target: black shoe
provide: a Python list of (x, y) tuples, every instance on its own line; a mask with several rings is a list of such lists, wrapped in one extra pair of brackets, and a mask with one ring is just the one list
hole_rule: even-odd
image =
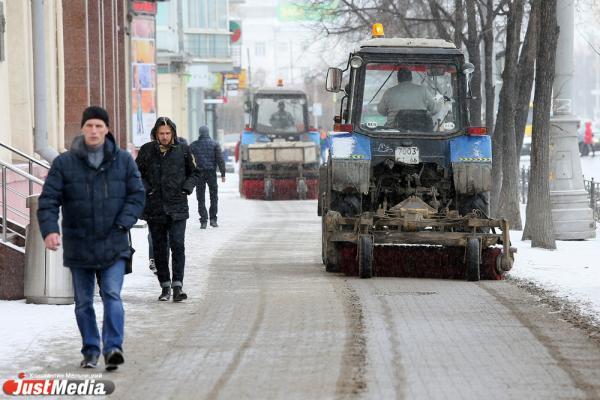
[(214, 228), (218, 227), (217, 220), (215, 219), (211, 219), (210, 222), (210, 226), (212, 227), (216, 227)]
[(104, 355), (106, 368), (107, 371), (112, 371), (117, 369), (119, 365), (124, 364), (124, 356), (122, 351), (118, 349), (115, 349), (110, 351)]
[(163, 287), (162, 290), (162, 292), (158, 299), (160, 301), (167, 301), (170, 299), (171, 295), (171, 288), (169, 287)]
[(98, 360), (99, 356), (96, 354), (85, 354), (83, 359), (80, 364), (80, 367), (85, 368), (95, 368), (97, 365)]
[(201, 221), (201, 225), (200, 228), (203, 229), (207, 229), (207, 222), (205, 221)]
[(173, 302), (179, 302), (187, 299), (187, 294), (182, 291), (182, 287), (178, 286), (174, 286), (176, 287), (173, 287)]

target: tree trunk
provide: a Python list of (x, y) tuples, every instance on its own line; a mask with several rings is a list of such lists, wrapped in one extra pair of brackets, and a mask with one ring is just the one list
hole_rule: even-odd
[(464, 16), (463, 0), (454, 0), (455, 7), (454, 5), (455, 18), (454, 25), (455, 29), (454, 34), (454, 42), (457, 48), (461, 48), (463, 40)]
[(518, 166), (519, 158), (516, 152), (515, 123), (515, 107), (517, 66), (521, 26), (524, 8), (524, 0), (516, 0), (511, 4), (508, 17), (505, 62), (505, 67), (503, 73), (503, 85), (501, 93), (504, 109), (503, 118), (503, 144), (502, 148), (503, 152), (502, 185), (498, 201), (498, 215), (507, 219), (511, 227), (516, 230), (522, 230), (520, 211), (518, 187)]
[(494, 16), (491, 11), (493, 8), (494, 0), (487, 0), (486, 22), (483, 34), (484, 50), (485, 86), (485, 118), (487, 130), (490, 134), (494, 129), (495, 101), (495, 77), (493, 73), (493, 63), (495, 62), (494, 49), (494, 39), (493, 24)]
[(536, 53), (540, 26), (539, 25), (540, 0), (531, 0), (531, 11), (527, 31), (519, 60), (517, 80), (518, 84), (518, 93), (516, 105), (515, 130), (516, 136), (516, 147), (518, 156), (521, 152), (530, 106), (532, 88), (534, 79)]
[(452, 39), (442, 20), (442, 17), (438, 8), (437, 0), (428, 0), (429, 9), (431, 14), (439, 37), (450, 42), (452, 41)]
[(554, 80), (556, 52), (559, 31), (556, 18), (556, 10), (557, 0), (545, 0), (540, 12), (540, 19), (541, 23), (537, 53), (533, 123), (531, 164), (528, 193), (528, 202), (526, 210), (526, 225), (523, 237), (532, 240), (531, 247), (539, 247), (547, 249), (555, 249), (556, 245), (554, 237), (551, 209), (549, 179), (550, 114), (552, 97), (552, 88)]
[(466, 0), (465, 3), (467, 15), (467, 23), (468, 35), (466, 41), (466, 45), (469, 56), (469, 60), (474, 66), (474, 72), (471, 81), (471, 90), (472, 98), (469, 105), (470, 117), (471, 126), (482, 126), (481, 117), (482, 102), (481, 95), (481, 84), (482, 80), (481, 73), (481, 67), (480, 42), (478, 33), (477, 10), (475, 0)]

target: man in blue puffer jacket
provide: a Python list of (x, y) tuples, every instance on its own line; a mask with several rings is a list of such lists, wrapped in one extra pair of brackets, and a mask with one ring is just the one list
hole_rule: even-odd
[[(190, 149), (196, 160), (199, 173), (199, 177), (196, 189), (196, 193), (198, 204), (198, 210), (200, 218), (201, 229), (206, 229), (207, 225), (207, 219), (212, 227), (218, 227), (217, 221), (218, 203), (218, 188), (216, 172), (217, 168), (219, 169), (222, 182), (225, 182), (225, 165), (220, 146), (209, 135), (209, 130), (207, 126), (201, 126), (199, 129), (199, 138), (190, 145)], [(205, 205), (205, 189), (208, 184), (209, 189), (210, 205), (208, 214)]]
[[(50, 250), (55, 250), (60, 246), (62, 230), (63, 256), (64, 266), (70, 268), (72, 274), (75, 302), (75, 313), (83, 344), (81, 351), (84, 357), (80, 365), (84, 368), (92, 368), (96, 366), (101, 350), (100, 338), (93, 306), (93, 297), (97, 271), (100, 279), (100, 288), (104, 309), (104, 318), (102, 332), (102, 349), (107, 370), (115, 370), (123, 361), (124, 312), (120, 294), (123, 282), (126, 260), (132, 257), (129, 243), (128, 232), (142, 213), (145, 200), (145, 193), (138, 169), (130, 154), (119, 149), (108, 127), (108, 113), (101, 107), (93, 106), (87, 108), (83, 113), (81, 125), (83, 134), (75, 138), (69, 151), (58, 156), (53, 162), (39, 199), (38, 219), (45, 246)], [(60, 231), (58, 221), (60, 208), (62, 208), (62, 226)]]

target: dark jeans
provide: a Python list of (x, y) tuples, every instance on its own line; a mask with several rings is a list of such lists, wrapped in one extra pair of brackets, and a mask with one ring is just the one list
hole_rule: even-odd
[[(198, 202), (198, 211), (201, 222), (206, 222), (210, 217), (210, 220), (217, 220), (218, 204), (218, 188), (216, 170), (212, 170), (210, 171), (200, 171), (198, 182), (196, 189), (196, 194)], [(209, 188), (210, 206), (208, 214), (205, 205), (205, 188), (207, 184)]]
[(77, 268), (71, 268), (75, 302), (75, 312), (77, 323), (82, 339), (82, 346), (81, 353), (100, 355), (100, 335), (98, 330), (93, 302), (94, 292), (96, 281), (96, 272), (99, 276), (100, 292), (104, 307), (102, 333), (102, 344), (103, 354), (115, 349), (121, 350), (124, 336), (124, 310), (120, 295), (122, 287), (125, 269), (125, 261), (121, 259), (111, 266), (101, 270)]
[[(147, 236), (149, 251), (149, 259), (154, 259), (154, 252), (151, 234), (150, 235), (150, 231), (149, 231)], [(168, 251), (169, 253), (168, 245), (168, 241), (167, 244), (167, 259), (168, 257)]]
[[(157, 276), (161, 287), (182, 286), (183, 284), (185, 261), (185, 248), (184, 244), (185, 236), (186, 220), (172, 221), (170, 218), (168, 222), (150, 222), (148, 223), (153, 245), (155, 265), (157, 269)], [(168, 252), (170, 248), (172, 255), (172, 280), (169, 269)]]

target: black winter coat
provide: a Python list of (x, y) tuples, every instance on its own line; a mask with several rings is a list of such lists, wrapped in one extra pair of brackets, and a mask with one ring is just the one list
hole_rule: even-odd
[(97, 169), (89, 163), (83, 136), (79, 136), (74, 139), (70, 150), (58, 156), (53, 162), (40, 195), (37, 214), (41, 232), (44, 238), (51, 233), (59, 233), (58, 220), (60, 207), (62, 206), (62, 230), (63, 262), (66, 267), (100, 269), (113, 265), (120, 258), (131, 257), (127, 232), (136, 222), (144, 207), (144, 190), (138, 169), (130, 154), (119, 149), (116, 145), (113, 136), (109, 133), (106, 137), (103, 162)]
[(145, 144), (140, 149), (136, 161), (141, 173), (143, 183), (146, 190), (146, 205), (141, 218), (148, 221), (166, 222), (169, 215), (173, 220), (189, 219), (189, 210), (187, 196), (193, 192), (197, 179), (197, 173), (194, 160), (187, 145), (181, 143), (171, 146), (167, 152), (161, 153), (159, 144), (156, 140)]
[(191, 143), (190, 150), (196, 159), (198, 171), (216, 171), (218, 166), (221, 176), (225, 176), (225, 165), (220, 145), (218, 143), (211, 139), (208, 133), (203, 133), (197, 140)]

